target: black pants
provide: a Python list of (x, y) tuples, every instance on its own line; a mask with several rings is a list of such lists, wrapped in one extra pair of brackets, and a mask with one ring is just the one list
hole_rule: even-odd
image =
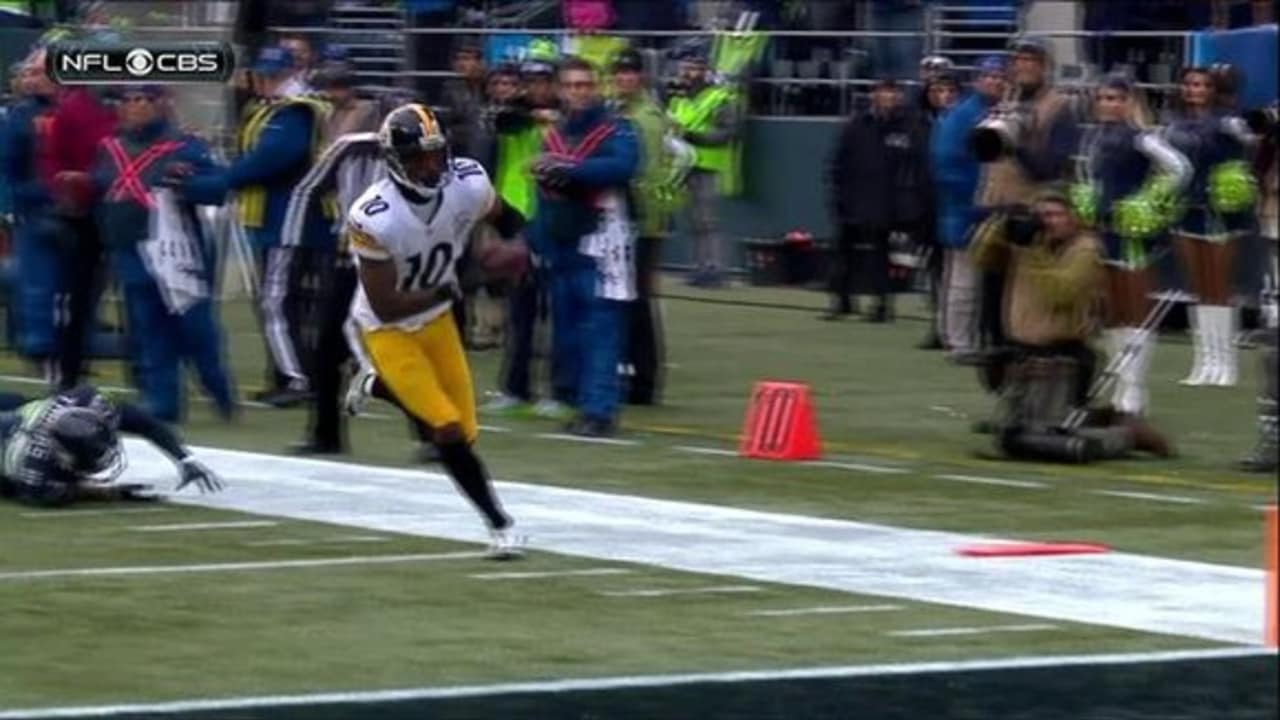
[(981, 289), (981, 309), (979, 321), (979, 337), (983, 348), (998, 348), (1006, 345), (1003, 324), (1003, 310), (1005, 277), (1003, 273), (986, 272), (982, 274)]
[[(349, 315), (350, 304), (358, 285), (357, 271), (346, 257), (339, 260), (323, 280), (319, 313), (315, 326), (317, 334), (315, 350), (307, 367), (313, 386), (309, 434), (311, 443), (319, 447), (338, 450), (346, 447), (345, 429), (342, 421), (341, 398), (349, 368), (353, 359), (344, 328)], [(423, 443), (431, 440), (430, 429), (407, 413), (414, 436)]]
[[(263, 272), (259, 303), (257, 308), (267, 349), (266, 388), (270, 391), (282, 390), (290, 384), (292, 372), (304, 372), (310, 364), (306, 359), (315, 356), (319, 338), (319, 322), (324, 302), (322, 289), (328, 272), (334, 261), (332, 253), (296, 246), (284, 252), (277, 248), (259, 253), (259, 264)], [(280, 367), (276, 360), (277, 355), (292, 358), (298, 367)]]
[(630, 311), (628, 336), (625, 345), (624, 363), (633, 369), (626, 397), (629, 404), (649, 405), (658, 403), (661, 393), (662, 377), (665, 360), (662, 324), (656, 297), (656, 271), (660, 256), (661, 238), (638, 238), (635, 253), (637, 298)]
[[(890, 287), (889, 270), (889, 230), (855, 225), (843, 225), (838, 239), (836, 264), (830, 286), (833, 310), (842, 313), (852, 312), (851, 296), (857, 286), (868, 290), (879, 299), (881, 306), (887, 305)], [(855, 284), (855, 275), (859, 281)]]
[(535, 333), (537, 322), (546, 302), (546, 296), (541, 277), (535, 272), (530, 272), (519, 284), (507, 290), (507, 327), (504, 339), (504, 357), (501, 371), (500, 386), (505, 394), (526, 402), (533, 400), (532, 371)]
[(104, 250), (94, 218), (90, 216), (82, 218), (63, 218), (61, 243), (64, 290), (62, 301), (62, 312), (58, 314), (57, 333), (59, 388), (65, 389), (77, 386), (85, 370), (85, 359), (92, 336), (96, 329), (97, 307), (104, 280)]

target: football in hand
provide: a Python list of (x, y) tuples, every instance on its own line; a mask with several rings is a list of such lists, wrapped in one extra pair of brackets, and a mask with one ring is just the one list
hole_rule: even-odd
[(514, 280), (522, 277), (529, 270), (530, 258), (529, 249), (523, 240), (503, 240), (493, 239), (478, 249), (476, 258), (484, 274), (489, 278)]

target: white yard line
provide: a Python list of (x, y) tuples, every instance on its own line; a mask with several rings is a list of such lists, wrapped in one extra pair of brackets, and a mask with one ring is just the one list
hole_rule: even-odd
[(718, 448), (691, 446), (676, 446), (671, 449), (680, 452), (712, 456), (737, 457), (739, 453), (733, 450)]
[[(934, 531), (521, 483), (498, 482), (497, 493), (536, 549), (592, 559), (596, 562), (647, 565), (750, 582), (787, 584), (875, 596), (880, 602), (915, 601), (1020, 615), (1048, 622), (1075, 622), (1253, 645), (1261, 640), (1264, 572), (1255, 569), (1123, 553), (1029, 558), (1015, 562), (994, 562), (958, 556), (955, 548), (1016, 538)], [(445, 474), (200, 447), (201, 458), (227, 480), (228, 490), (214, 495), (180, 494), (173, 502), (342, 525), (364, 530), (485, 543), (485, 528)], [(130, 480), (145, 481), (172, 475), (171, 462), (141, 441), (128, 440)], [(581, 472), (601, 472), (588, 465)]]
[(141, 507), (125, 508), (82, 510), (78, 509), (64, 510), (49, 510), (18, 513), (19, 517), (27, 519), (52, 520), (74, 519), (81, 517), (92, 517), (172, 512), (174, 508), (164, 507)]
[(636, 446), (640, 444), (638, 441), (626, 439), (601, 437), (585, 437), (562, 433), (538, 433), (536, 437), (549, 440), (619, 446)]
[(373, 543), (390, 542), (392, 538), (384, 536), (362, 535), (353, 535), (328, 538), (311, 539), (289, 538), (272, 540), (250, 541), (241, 544), (247, 547), (285, 547), (361, 543)]
[(982, 635), (998, 633), (1034, 632), (1057, 630), (1058, 626), (1050, 624), (1022, 624), (1020, 625), (1002, 625), (979, 627), (958, 627), (906, 630), (886, 632), (886, 635), (893, 637), (941, 637)]
[(860, 463), (829, 461), (807, 461), (801, 464), (807, 466), (851, 470), (862, 472), (881, 474), (904, 474), (912, 472), (908, 469)]
[(82, 568), (51, 570), (17, 571), (0, 573), (0, 581), (14, 581), (59, 578), (92, 577), (139, 576), (145, 575), (251, 571), (323, 567), (400, 564), (441, 560), (470, 559), (486, 557), (486, 552), (451, 552), (447, 553), (427, 553), (400, 555), (381, 555), (310, 559), (159, 566), (137, 566)]
[(743, 585), (725, 585), (721, 586), (709, 586), (693, 588), (651, 588), (609, 591), (600, 591), (595, 594), (607, 597), (623, 598), (628, 597), (649, 598), (675, 596), (717, 594), (739, 594), (760, 592), (765, 589), (759, 586)]
[(768, 670), (659, 675), (647, 675), (480, 685), (412, 688), (369, 691), (183, 700), (161, 703), (4, 710), (0, 710), (0, 720), (46, 720), (152, 714), (157, 715), (205, 712), (226, 712), (355, 703), (365, 704), (523, 694), (539, 694), (682, 686), (701, 684), (732, 684), (768, 681), (900, 676), (944, 673), (993, 672), (1044, 668), (1121, 666), (1145, 663), (1176, 662), (1274, 656), (1274, 651), (1233, 648), (1101, 655), (1048, 656), (971, 660), (965, 661), (774, 669)]
[(620, 568), (590, 568), (588, 569), (553, 571), (503, 572), (480, 573), (469, 575), (470, 578), (484, 580), (534, 579), (583, 576), (612, 576), (630, 574), (631, 570)]
[(1047, 488), (1047, 484), (1035, 481), (1012, 480), (1008, 479), (982, 476), (955, 474), (936, 474), (931, 476), (937, 479), (968, 483), (986, 485), (1034, 489)]
[(280, 524), (276, 521), (264, 521), (238, 521), (150, 525), (130, 526), (127, 530), (137, 532), (175, 532), (232, 529), (243, 529), (273, 527)]
[(1096, 490), (1091, 492), (1098, 495), (1131, 499), (1178, 504), (1205, 504), (1206, 501), (1198, 498), (1183, 496), (1112, 490)]
[(883, 604), (879, 605), (818, 606), (814, 607), (749, 611), (740, 613), (745, 616), (772, 617), (785, 617), (815, 615), (846, 614), (876, 612), (889, 612), (901, 610), (903, 606)]

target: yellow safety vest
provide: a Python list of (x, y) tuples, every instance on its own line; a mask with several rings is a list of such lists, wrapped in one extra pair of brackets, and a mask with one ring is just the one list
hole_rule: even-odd
[[(324, 133), (327, 119), (332, 110), (331, 106), (321, 99), (307, 96), (292, 96), (287, 98), (248, 104), (243, 113), (245, 118), (240, 127), (237, 146), (241, 155), (251, 152), (257, 147), (263, 130), (278, 110), (296, 104), (301, 104), (309, 108), (314, 114), (311, 142), (311, 160), (315, 160), (324, 148)], [(267, 188), (261, 184), (242, 188), (237, 193), (237, 201), (240, 219), (244, 227), (259, 228), (264, 225), (267, 194)], [(330, 194), (322, 203), (326, 218), (336, 217), (336, 202)]]
[[(705, 133), (711, 129), (714, 116), (725, 104), (738, 101), (737, 94), (732, 89), (721, 86), (710, 86), (703, 88), (695, 97), (676, 97), (670, 102), (669, 111), (676, 124), (685, 131), (696, 133)], [(740, 174), (741, 144), (736, 139), (726, 144), (717, 146), (695, 145), (695, 156), (694, 167), (716, 173), (720, 192), (726, 196), (736, 195), (741, 191)]]

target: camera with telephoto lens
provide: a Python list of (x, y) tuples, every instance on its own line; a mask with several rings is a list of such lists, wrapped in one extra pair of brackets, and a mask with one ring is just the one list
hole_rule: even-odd
[(1015, 107), (1003, 106), (998, 108), (976, 126), (970, 137), (970, 146), (976, 158), (983, 163), (993, 162), (1006, 155), (1011, 154), (1021, 141), (1029, 127), (1029, 114)]
[(1038, 234), (1043, 230), (1043, 226), (1038, 216), (1029, 208), (1019, 207), (1008, 214), (1005, 221), (1005, 227), (1006, 239), (1010, 244), (1022, 247), (1028, 247), (1034, 242)]
[(1262, 136), (1274, 135), (1280, 122), (1280, 107), (1274, 104), (1268, 107), (1247, 111), (1243, 116), (1246, 124), (1254, 134)]

